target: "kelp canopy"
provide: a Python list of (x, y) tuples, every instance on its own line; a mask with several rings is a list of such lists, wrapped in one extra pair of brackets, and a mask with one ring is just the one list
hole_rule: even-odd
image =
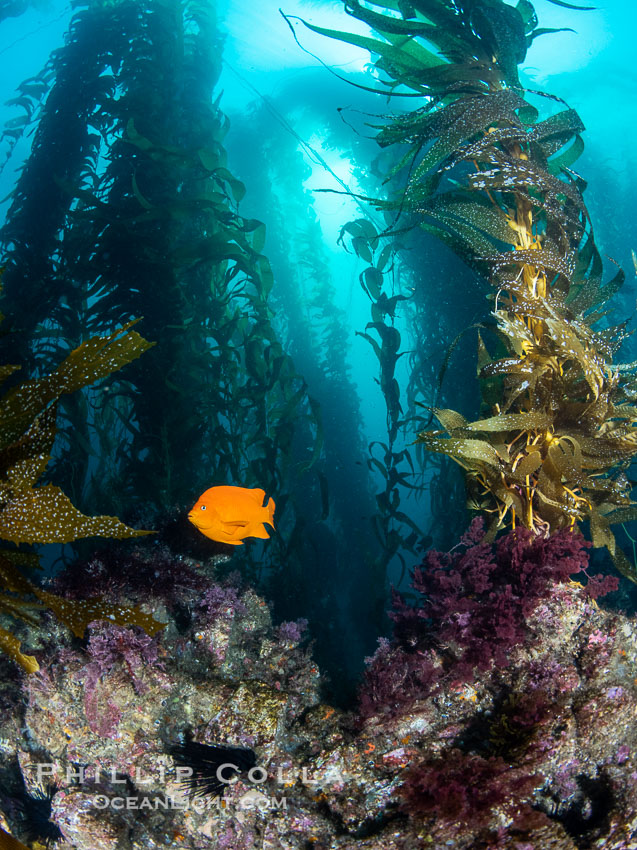
[[(309, 26), (315, 31), (368, 49), (373, 55), (381, 92), (410, 106), (420, 96), (423, 104), (377, 128), (379, 145), (400, 151), (397, 163), (386, 178), (398, 188), (391, 200), (375, 202), (392, 223), (422, 228), (440, 238), (492, 284), (498, 341), (492, 357), (479, 339), (479, 369), (487, 415), (471, 423), (454, 410), (434, 410), (441, 428), (420, 433), (417, 438), (427, 449), (453, 457), (468, 473), (472, 507), (493, 514), (492, 532), (508, 521), (522, 524), (541, 535), (588, 519), (595, 546), (607, 545), (622, 572), (637, 581), (635, 569), (616, 546), (609, 525), (637, 517), (625, 471), (637, 449), (636, 364), (613, 365), (613, 358), (626, 335), (625, 326), (603, 327), (604, 305), (624, 281), (621, 270), (604, 285), (602, 263), (583, 196), (586, 183), (571, 167), (583, 150), (580, 116), (558, 98), (522, 89), (517, 69), (534, 39), (555, 31), (540, 27), (532, 3), (522, 0), (515, 6), (497, 0), (388, 0), (381, 2), (346, 1), (345, 12), (370, 26), (377, 38)], [(588, 8), (559, 2), (572, 10)]]

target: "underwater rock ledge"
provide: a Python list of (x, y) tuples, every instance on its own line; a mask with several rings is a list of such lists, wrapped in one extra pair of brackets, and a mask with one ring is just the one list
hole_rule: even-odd
[[(447, 681), (427, 697), (389, 711), (382, 706), (357, 717), (320, 702), (320, 675), (303, 640), (304, 621), (273, 626), (267, 603), (252, 590), (211, 578), (214, 567), (164, 553), (150, 556), (139, 549), (119, 566), (122, 576), (160, 567), (183, 582), (160, 583), (150, 592), (111, 581), (109, 601), (140, 604), (167, 626), (153, 638), (135, 627), (125, 628), (103, 622), (93, 624), (85, 647), (51, 618), (46, 646), (31, 647), (42, 667), (39, 674), (17, 677), (6, 662), (0, 692), (0, 826), (23, 840), (37, 840), (24, 800), (44, 791), (51, 798), (47, 817), (63, 834), (54, 846), (60, 850), (140, 850), (144, 848), (352, 848), (407, 850), (418, 848), (536, 848), (629, 850), (637, 846), (637, 766), (635, 759), (637, 700), (635, 620), (601, 609), (576, 583), (555, 583), (526, 619), (526, 639), (508, 653), (507, 666), (493, 665), (464, 683)], [(186, 740), (253, 749), (258, 769), (250, 778), (243, 771), (222, 797), (186, 798), (169, 751), (175, 742)], [(85, 566), (96, 580), (102, 573), (98, 558)], [(440, 646), (435, 664), (445, 665), (447, 648)], [(167, 804), (168, 796), (183, 803), (179, 808)], [(396, 659), (385, 641), (386, 660)]]

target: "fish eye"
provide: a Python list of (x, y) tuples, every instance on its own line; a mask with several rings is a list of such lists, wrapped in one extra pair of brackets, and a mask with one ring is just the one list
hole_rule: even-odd
[(200, 506), (201, 508), (201, 510), (206, 510), (206, 506), (204, 505)]

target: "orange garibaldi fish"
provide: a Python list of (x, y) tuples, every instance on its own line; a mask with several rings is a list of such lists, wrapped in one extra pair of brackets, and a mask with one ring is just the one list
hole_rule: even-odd
[(222, 485), (213, 487), (204, 492), (188, 514), (189, 520), (207, 537), (218, 542), (234, 545), (242, 545), (245, 538), (253, 537), (266, 539), (270, 536), (263, 523), (269, 524), (274, 530), (273, 517), (276, 503), (270, 498), (267, 505), (263, 505), (265, 490), (258, 488), (251, 489), (235, 486)]

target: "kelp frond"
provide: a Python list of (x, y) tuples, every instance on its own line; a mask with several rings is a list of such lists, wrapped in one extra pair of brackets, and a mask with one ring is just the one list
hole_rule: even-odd
[[(564, 273), (562, 287), (548, 285), (545, 268), (523, 247), (509, 258), (519, 267), (515, 277), (501, 284), (493, 314), (509, 355), (491, 361), (481, 340), (480, 375), (483, 379), (501, 378), (501, 400), (490, 417), (470, 423), (450, 411), (435, 411), (443, 429), (421, 433), (418, 438), (428, 449), (454, 457), (469, 473), (472, 505), (497, 516), (498, 527), (509, 519), (542, 534), (589, 519), (595, 545), (607, 545), (627, 569), (608, 530), (609, 523), (625, 521), (637, 513), (630, 498), (630, 487), (623, 471), (637, 451), (637, 408), (631, 404), (637, 390), (637, 379), (632, 371), (612, 366), (612, 354), (624, 336), (623, 328), (596, 334), (584, 312), (574, 312), (565, 298), (573, 278)], [(525, 229), (519, 228), (520, 239), (528, 239)], [(538, 244), (535, 252), (541, 257), (544, 252)]]
[(493, 529), (511, 521), (543, 534), (589, 519), (594, 545), (607, 545), (618, 567), (634, 581), (637, 573), (616, 546), (609, 525), (637, 517), (624, 471), (637, 451), (637, 379), (634, 366), (613, 366), (612, 358), (627, 335), (624, 327), (596, 329), (604, 304), (623, 282), (621, 270), (604, 286), (602, 263), (582, 194), (586, 183), (570, 169), (583, 150), (581, 118), (557, 97), (543, 96), (552, 113), (542, 117), (519, 81), (517, 69), (533, 39), (552, 31), (540, 28), (532, 2), (522, 0), (514, 7), (500, 0), (346, 0), (346, 12), (371, 26), (377, 39), (324, 30), (325, 35), (365, 47), (372, 53), (379, 80), (389, 95), (409, 91), (422, 94), (422, 108), (401, 114), (379, 128), (378, 143), (385, 148), (400, 144), (400, 157), (385, 181), (400, 187), (390, 199), (376, 201), (378, 208), (407, 220), (405, 227), (419, 227), (437, 236), (490, 282), (496, 292), (493, 314), (506, 355), (491, 359), (480, 339), (480, 376), (491, 391), (496, 383), (500, 400), (485, 418), (469, 423), (454, 411), (436, 410), (442, 429), (420, 433), (417, 440), (430, 450), (448, 455), (465, 468), (470, 480), (471, 506), (494, 514)]
[[(51, 375), (17, 384), (0, 398), (0, 538), (10, 544), (68, 543), (79, 538), (97, 535), (120, 538), (144, 535), (152, 532), (132, 529), (113, 516), (86, 516), (76, 509), (66, 495), (55, 485), (36, 486), (50, 459), (56, 431), (56, 402), (62, 394), (72, 392), (107, 376), (139, 356), (152, 345), (131, 329), (131, 323), (107, 336), (89, 339), (69, 354)], [(36, 627), (39, 623), (39, 613), (44, 609), (50, 610), (78, 636), (82, 636), (89, 621), (105, 618), (120, 625), (137, 624), (153, 635), (163, 625), (139, 609), (106, 603), (98, 599), (70, 601), (43, 590), (25, 576), (22, 569), (38, 566), (35, 554), (9, 547), (0, 548), (0, 614)], [(29, 673), (39, 668), (35, 657), (23, 653), (19, 639), (6, 628), (0, 626), (0, 649)], [(8, 366), (0, 369), (0, 377), (7, 377), (18, 367)]]

